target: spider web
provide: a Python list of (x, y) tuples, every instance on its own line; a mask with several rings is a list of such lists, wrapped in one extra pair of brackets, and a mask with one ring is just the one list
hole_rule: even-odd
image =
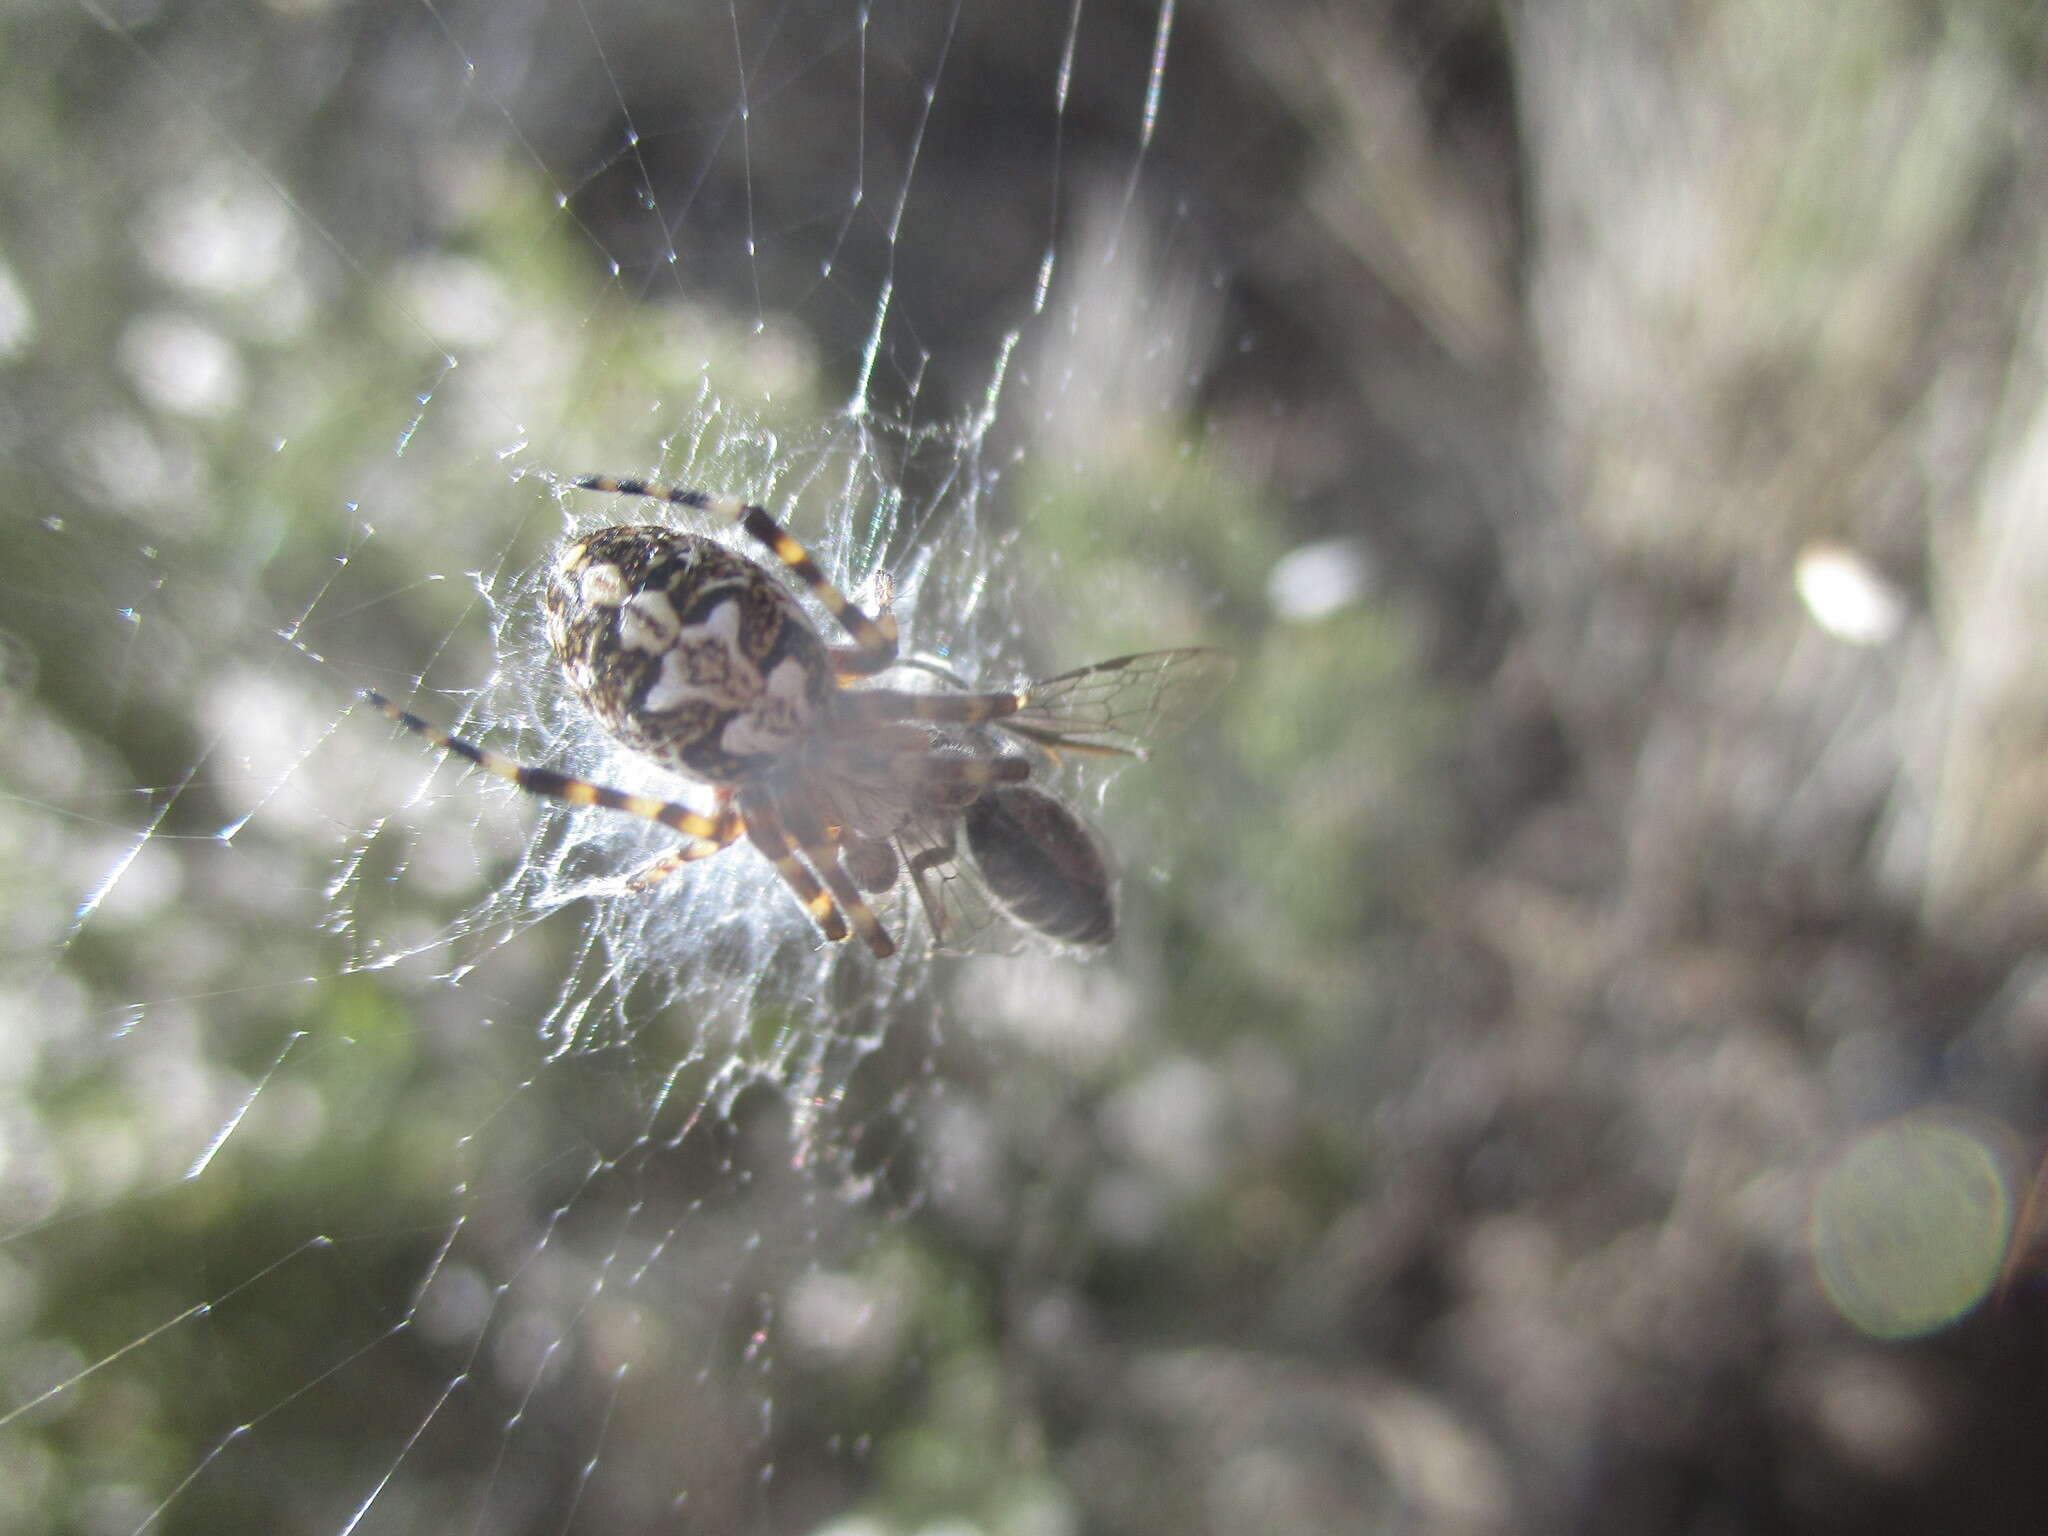
[(0, 345), (61, 337), (46, 388), (8, 423), (35, 524), (11, 533), (7, 828), (15, 850), (6, 1273), (13, 1333), (1, 1435), (11, 1522), (100, 1530), (809, 1529), (856, 1500), (872, 1445), (792, 1386), (900, 1348), (909, 1290), (875, 1224), (921, 1198), (907, 1130), (935, 1094), (960, 973), (825, 945), (752, 852), (738, 848), (636, 900), (617, 885), (666, 835), (626, 819), (547, 806), (449, 762), (351, 701), (366, 686), (516, 758), (667, 796), (679, 788), (611, 747), (561, 696), (539, 630), (534, 574), (563, 535), (649, 512), (564, 488), (580, 472), (637, 475), (744, 495), (775, 510), (860, 600), (888, 573), (906, 645), (990, 680), (1199, 636), (1199, 598), (1173, 589), (1144, 622), (1075, 619), (1078, 589), (1033, 534), (1121, 421), (1181, 411), (1206, 334), (1151, 167), (1170, 92), (1174, 4), (1064, 8), (815, 1), (714, 6), (80, 6), (25, 43), (19, 69), (95, 81), (98, 108), (18, 109), (41, 144), (9, 171), (55, 211), (65, 161), (107, 165), (89, 208), (109, 234), (90, 262), (53, 215), (8, 249)]
[[(2040, 958), (2048, 342), (2040, 3), (1643, 6), (938, 0), (61, 0), (0, 13), (0, 991), (0, 1530), (944, 1533), (1590, 1530), (1692, 1525), (2038, 1529), (2048, 1003)], [(369, 687), (517, 759), (669, 794), (569, 708), (540, 644), (532, 581), (566, 534), (655, 510), (567, 488), (582, 474), (659, 478), (763, 501), (865, 602), (886, 575), (926, 680), (1004, 683), (1161, 646), (1227, 644), (1240, 679), (1191, 734), (1111, 785), (1069, 761), (1060, 781), (1123, 863), (1122, 938), (1109, 960), (890, 961), (823, 944), (745, 846), (629, 900), (616, 883), (664, 842), (631, 818), (552, 807), (452, 763), (356, 700)]]

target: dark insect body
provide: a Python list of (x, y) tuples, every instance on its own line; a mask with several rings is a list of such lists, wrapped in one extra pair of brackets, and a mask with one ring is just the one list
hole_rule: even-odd
[(974, 862), (998, 903), (1015, 920), (1059, 942), (1082, 947), (1101, 947), (1114, 938), (1116, 918), (1114, 873), (1099, 835), (1070, 807), (1050, 793), (1028, 783), (991, 785), (963, 814), (962, 823)]
[[(1065, 751), (1143, 757), (1145, 743), (1186, 725), (1226, 683), (1233, 666), (1222, 652), (1197, 648), (1117, 658), (1009, 692), (975, 692), (929, 664), (904, 663), (917, 687), (887, 687), (875, 679), (897, 665), (897, 626), (886, 604), (871, 618), (830, 583), (808, 553), (763, 508), (706, 493), (591, 476), (579, 487), (648, 497), (730, 518), (777, 555), (847, 632), (851, 645), (828, 646), (790, 589), (763, 567), (703, 536), (655, 525), (612, 525), (571, 542), (556, 559), (544, 596), (550, 646), (575, 697), (618, 742), (678, 776), (716, 787), (713, 814), (521, 764), (456, 738), (371, 692), (368, 701), (445, 750), (541, 796), (623, 811), (671, 827), (685, 841), (626, 880), (639, 891), (747, 836), (831, 941), (855, 931), (878, 958), (893, 954), (896, 943), (867, 902), (908, 874), (941, 948), (968, 948), (993, 928), (988, 910), (1054, 943), (1099, 948), (1115, 933), (1114, 876), (1101, 840), (1077, 813), (1030, 779), (1039, 762)], [(988, 899), (966, 877), (960, 854), (963, 841)]]

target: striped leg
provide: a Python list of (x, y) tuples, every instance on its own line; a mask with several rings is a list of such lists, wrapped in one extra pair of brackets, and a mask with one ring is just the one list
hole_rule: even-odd
[(897, 623), (885, 604), (878, 618), (870, 618), (830, 581), (808, 551), (763, 507), (728, 496), (633, 479), (585, 475), (574, 482), (577, 488), (644, 497), (702, 511), (737, 523), (758, 542), (773, 552), (806, 586), (857, 644), (833, 651), (835, 669), (846, 675), (870, 675), (892, 665), (897, 653)]
[(798, 858), (788, 831), (766, 796), (743, 796), (740, 810), (748, 837), (768, 860), (829, 941), (838, 942), (847, 937), (848, 929), (837, 908), (813, 875)]
[(713, 839), (688, 842), (650, 862), (628, 878), (625, 883), (627, 890), (636, 894), (650, 889), (665, 880), (688, 863), (702, 860), (722, 851), (742, 834), (745, 824), (728, 802), (714, 820), (718, 830)]
[(1029, 704), (1030, 694), (1015, 692), (973, 693), (939, 693), (876, 688), (859, 688), (842, 691), (834, 706), (839, 718), (850, 725), (866, 725), (892, 721), (913, 720), (937, 724), (967, 725), (1004, 720)]
[(1022, 782), (1031, 776), (1031, 762), (1021, 755), (1012, 754), (989, 757), (961, 756), (927, 756), (916, 761), (913, 766), (914, 777), (921, 784), (936, 787), (960, 787), (980, 789), (993, 784)]
[(793, 840), (854, 929), (877, 958), (886, 959), (895, 952), (896, 944), (879, 922), (841, 861), (837, 844), (810, 806), (798, 800), (784, 805), (786, 835)]
[(836, 847), (828, 842), (802, 844), (805, 857), (817, 868), (832, 896), (839, 904), (866, 945), (877, 958), (886, 959), (895, 953), (896, 944), (869, 907), (866, 900), (841, 863)]
[(513, 783), (533, 794), (579, 806), (603, 806), (664, 825), (693, 841), (684, 848), (685, 861), (715, 853), (735, 839), (737, 831), (726, 827), (724, 817), (714, 820), (678, 804), (653, 797), (631, 794), (547, 769), (530, 767), (450, 734), (396, 705), (376, 691), (364, 690), (361, 696), (393, 720), (451, 755)]
[(875, 620), (878, 628), (885, 626), (891, 639), (885, 652), (862, 645), (828, 647), (827, 653), (841, 686), (881, 671), (893, 663), (896, 657), (894, 641), (895, 623), (893, 612), (893, 581), (888, 572), (884, 570), (876, 573), (873, 582), (875, 590)]

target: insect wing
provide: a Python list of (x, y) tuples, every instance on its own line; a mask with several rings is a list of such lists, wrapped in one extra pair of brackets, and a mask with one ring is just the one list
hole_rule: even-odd
[(908, 821), (895, 837), (905, 871), (889, 904), (899, 932), (909, 931), (909, 908), (920, 909), (931, 937), (931, 952), (947, 954), (1016, 954), (1045, 944), (1001, 909), (967, 856), (963, 827), (957, 819), (918, 816)]
[(1142, 757), (1147, 744), (1178, 734), (1211, 705), (1236, 670), (1234, 660), (1226, 651), (1198, 647), (1135, 654), (1097, 663), (1028, 686), (1024, 707), (997, 722), (1004, 729), (1050, 749)]

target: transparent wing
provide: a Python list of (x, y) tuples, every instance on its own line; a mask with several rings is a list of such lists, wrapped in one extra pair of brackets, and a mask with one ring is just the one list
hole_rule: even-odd
[(1184, 729), (1212, 704), (1235, 672), (1235, 661), (1226, 651), (1199, 647), (1141, 653), (1100, 662), (1027, 686), (1025, 706), (994, 723), (1002, 729), (1051, 749), (1144, 757), (1146, 744), (1169, 737)]
[(922, 913), (932, 952), (948, 954), (1013, 954), (1050, 947), (1046, 940), (1011, 919), (993, 899), (964, 849), (964, 832), (956, 818), (912, 817), (894, 838), (904, 867), (891, 900), (898, 933), (909, 933), (907, 918), (913, 907)]

